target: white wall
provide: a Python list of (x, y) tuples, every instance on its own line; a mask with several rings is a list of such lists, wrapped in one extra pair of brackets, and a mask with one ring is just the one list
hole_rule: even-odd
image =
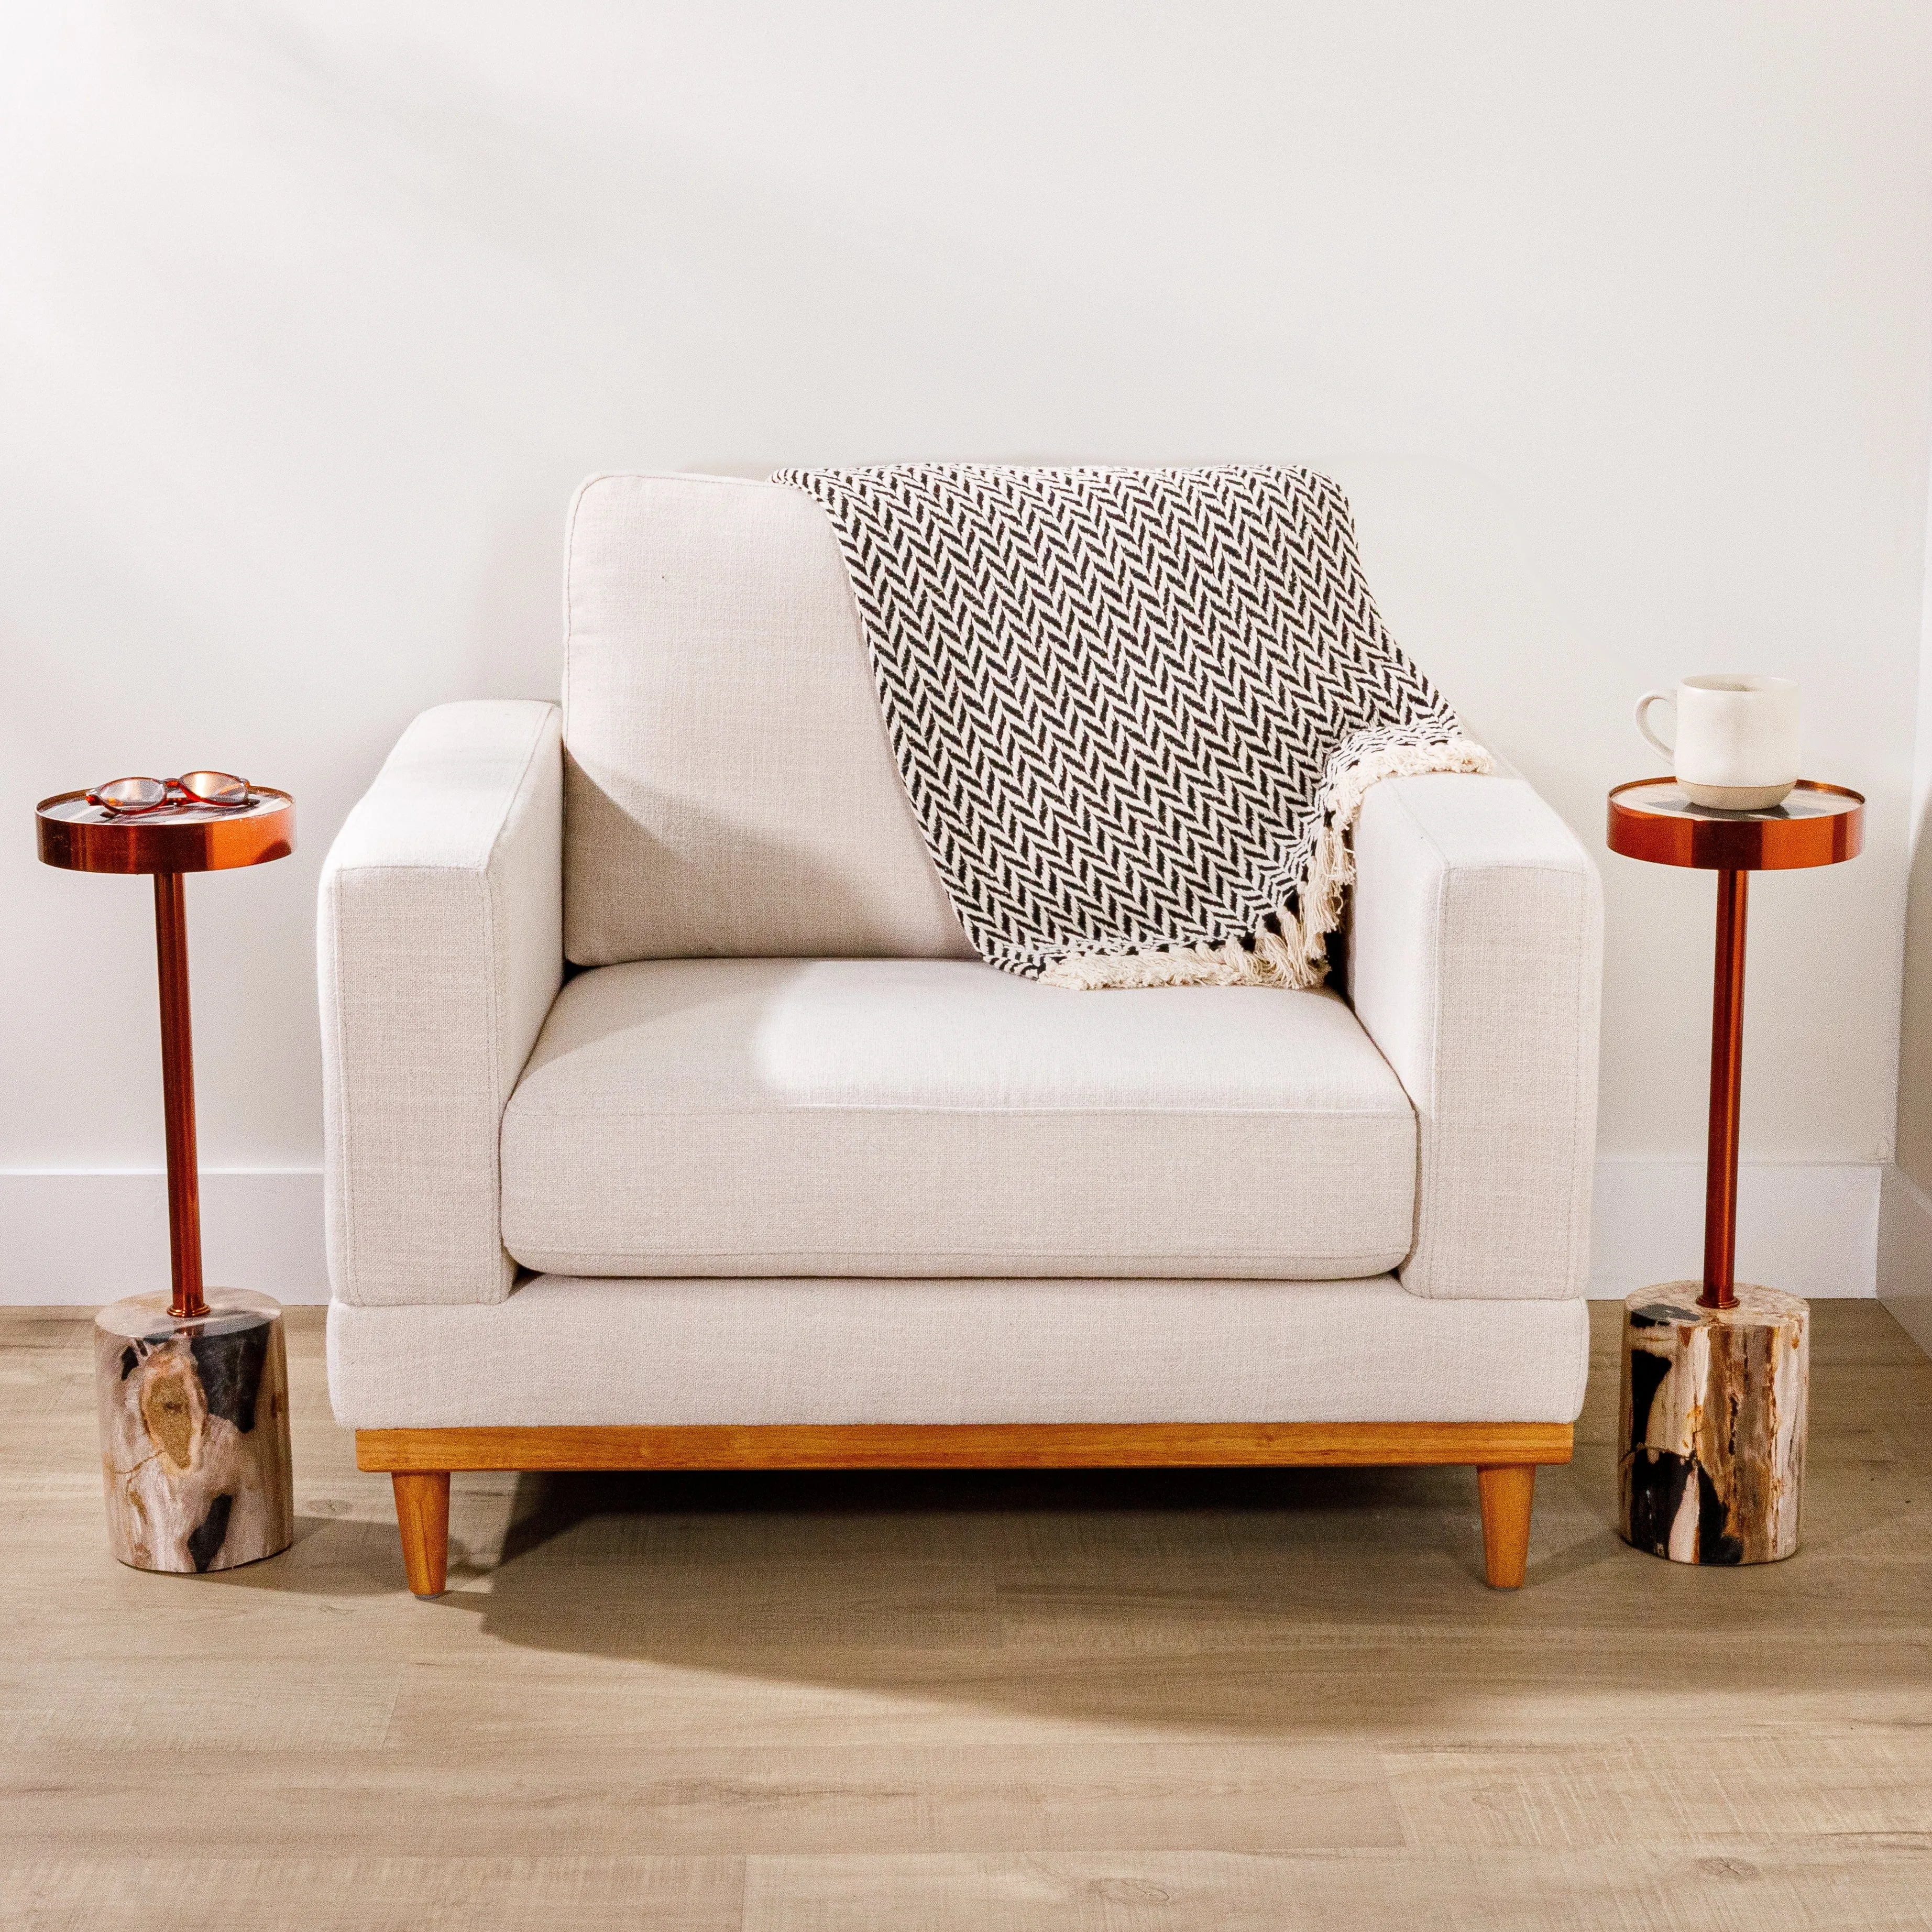
[[(1634, 693), (1690, 670), (1747, 664), (1804, 681), (1810, 766), (1871, 796), (1868, 854), (1855, 866), (1756, 886), (1746, 1094), (1748, 1158), (1870, 1168), (1890, 1153), (1932, 381), (1932, 13), (1920, 4), (1122, 7), (440, 7), (252, 3), (11, 9), (0, 32), (0, 364), (8, 433), (0, 441), (0, 765), (15, 830), (0, 845), (0, 1175), (160, 1166), (149, 908), (141, 886), (38, 868), (25, 821), (34, 797), (113, 772), (226, 764), (297, 794), (302, 846), (292, 862), (191, 884), (204, 1158), (214, 1169), (312, 1170), (319, 1160), (310, 904), (327, 840), (410, 715), (452, 696), (556, 691), (561, 513), (578, 478), (602, 466), (730, 468), (900, 457), (1324, 461), (1356, 493), (1370, 564), (1398, 634), (1594, 842), (1605, 788), (1649, 764), (1625, 720)], [(1702, 1132), (1709, 882), (1610, 859), (1604, 1148), (1625, 1162), (1694, 1159)], [(118, 1294), (139, 1264), (76, 1224), (70, 1272)], [(45, 1230), (55, 1196), (17, 1180), (0, 1199)], [(0, 1292), (37, 1299), (17, 1261)]]

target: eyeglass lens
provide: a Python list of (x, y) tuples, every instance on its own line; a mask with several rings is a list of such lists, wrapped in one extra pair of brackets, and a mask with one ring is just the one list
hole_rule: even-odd
[(244, 781), (230, 773), (209, 771), (187, 772), (178, 780), (182, 790), (191, 798), (208, 803), (233, 804), (246, 801), (248, 790)]
[(154, 806), (164, 801), (167, 789), (163, 781), (147, 778), (127, 778), (114, 781), (100, 787), (97, 795), (102, 804), (122, 807)]

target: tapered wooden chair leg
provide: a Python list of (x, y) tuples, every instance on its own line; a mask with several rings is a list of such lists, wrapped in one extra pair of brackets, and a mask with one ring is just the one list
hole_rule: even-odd
[(448, 1472), (398, 1472), (392, 1476), (409, 1589), (418, 1598), (439, 1595), (444, 1592), (446, 1582), (450, 1478)]
[(1535, 1465), (1479, 1467), (1478, 1475), (1486, 1580), (1491, 1586), (1502, 1588), (1520, 1588), (1525, 1579), (1536, 1477)]

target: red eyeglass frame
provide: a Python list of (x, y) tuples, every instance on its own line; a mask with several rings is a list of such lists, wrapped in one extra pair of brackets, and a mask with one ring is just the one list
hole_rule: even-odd
[[(161, 811), (185, 802), (218, 811), (241, 811), (256, 801), (250, 782), (233, 773), (200, 770), (166, 780), (136, 774), (106, 782), (84, 794), (87, 802), (119, 817), (139, 816)], [(150, 804), (124, 804), (100, 796), (113, 786), (131, 783), (154, 784), (162, 787), (162, 797)], [(223, 798), (196, 791), (186, 782), (188, 778), (202, 779), (217, 778), (232, 781), (242, 788), (240, 798)]]

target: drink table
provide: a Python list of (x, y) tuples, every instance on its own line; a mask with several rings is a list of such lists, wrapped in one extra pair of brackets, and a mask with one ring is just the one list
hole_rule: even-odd
[(156, 920), (172, 1292), (133, 1297), (101, 1310), (95, 1324), (96, 1380), (110, 1547), (118, 1560), (136, 1568), (184, 1573), (224, 1570), (279, 1552), (293, 1540), (293, 1513), (286, 1357), (280, 1308), (271, 1298), (239, 1289), (204, 1287), (202, 1265), (183, 875), (269, 862), (293, 850), (293, 802), (286, 794), (254, 786), (248, 806), (226, 812), (186, 804), (141, 814), (115, 814), (71, 792), (44, 800), (35, 809), (40, 860), (68, 870), (153, 876)]
[(1850, 860), (1862, 850), (1863, 799), (1856, 790), (1802, 780), (1780, 806), (1764, 811), (1724, 812), (1693, 803), (1670, 778), (1624, 784), (1608, 794), (1610, 849), (1634, 859), (1718, 873), (1702, 1278), (1637, 1291), (1624, 1304), (1619, 1450), (1618, 1532), (1632, 1546), (1682, 1563), (1730, 1565), (1780, 1560), (1798, 1548), (1808, 1399), (1808, 1304), (1789, 1293), (1734, 1280), (1747, 897), (1750, 871), (1804, 868)]

